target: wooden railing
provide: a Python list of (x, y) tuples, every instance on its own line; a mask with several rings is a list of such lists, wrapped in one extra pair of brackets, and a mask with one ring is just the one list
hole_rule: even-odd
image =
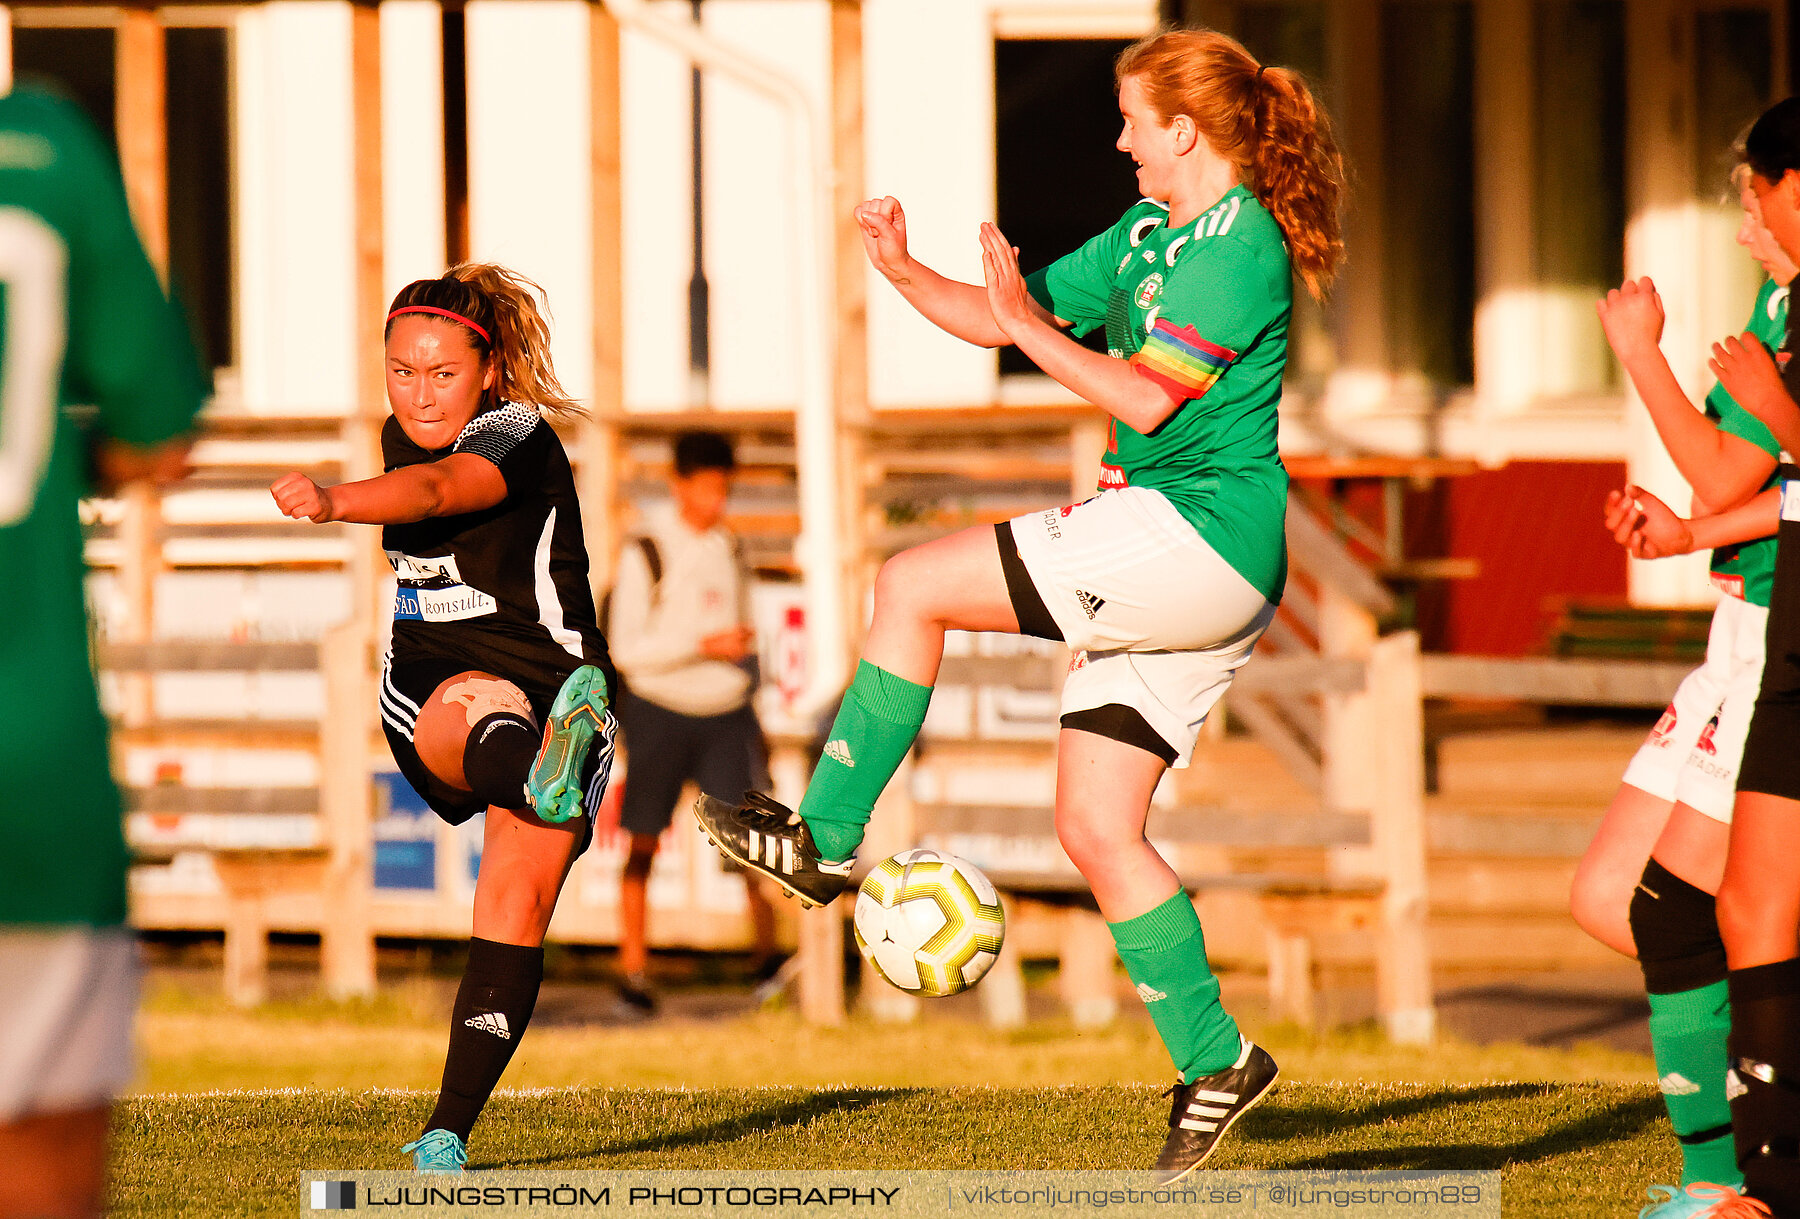
[[(332, 995), (366, 994), (374, 990), (374, 940), (370, 909), (372, 795), (368, 775), (370, 725), (365, 696), (372, 664), (363, 630), (347, 623), (316, 643), (161, 643), (104, 645), (96, 656), (102, 671), (118, 675), (318, 673), (323, 676), (326, 713), (315, 719), (166, 719), (156, 715), (121, 732), (120, 745), (200, 739), (213, 748), (297, 748), (312, 755), (318, 779), (308, 786), (191, 786), (179, 775), (161, 775), (157, 783), (125, 787), (128, 823), (146, 823), (131, 835), (139, 859), (168, 859), (182, 849), (206, 849), (224, 888), (225, 988), (233, 1002), (253, 1005), (265, 996), (270, 903), (286, 893), (319, 894), (323, 983)], [(242, 826), (279, 819), (275, 832), (242, 832)], [(165, 818), (172, 824), (162, 833), (155, 824)]]

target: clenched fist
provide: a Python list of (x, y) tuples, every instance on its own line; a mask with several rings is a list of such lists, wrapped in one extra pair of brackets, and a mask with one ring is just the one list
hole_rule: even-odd
[(271, 493), (281, 511), (288, 517), (296, 519), (304, 518), (316, 523), (324, 523), (333, 520), (330, 490), (321, 486), (303, 474), (292, 472), (278, 479), (271, 487)]
[(890, 281), (902, 278), (910, 261), (904, 212), (898, 200), (890, 196), (866, 201), (855, 207), (853, 214), (862, 236), (866, 253), (872, 265)]
[(1596, 307), (1610, 346), (1622, 361), (1628, 363), (1658, 349), (1665, 318), (1664, 307), (1651, 279), (1646, 277), (1637, 280), (1627, 280), (1620, 288), (1609, 291)]

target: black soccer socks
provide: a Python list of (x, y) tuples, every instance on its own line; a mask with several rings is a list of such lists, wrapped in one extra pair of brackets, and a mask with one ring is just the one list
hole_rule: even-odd
[(525, 947), (474, 938), (470, 939), (468, 963), (454, 1004), (448, 1053), (438, 1103), (425, 1129), (447, 1129), (467, 1141), (469, 1132), (504, 1071), (529, 1022), (543, 977), (544, 948)]
[(1739, 1164), (1744, 1173), (1746, 1192), (1782, 1217), (1800, 1216), (1800, 957), (1731, 972), (1728, 978), (1732, 1008), (1732, 1030), (1729, 1038), (1731, 1110)]
[(526, 808), (525, 782), (542, 739), (540, 730), (523, 716), (513, 712), (499, 712), (482, 718), (471, 729), (464, 747), (463, 762), (464, 776), (472, 792), (491, 805), (507, 808)]

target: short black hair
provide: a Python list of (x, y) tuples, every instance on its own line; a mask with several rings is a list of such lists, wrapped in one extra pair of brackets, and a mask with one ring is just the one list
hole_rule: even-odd
[(1770, 182), (1779, 182), (1789, 170), (1800, 169), (1800, 97), (1790, 96), (1770, 107), (1756, 121), (1744, 139), (1744, 158), (1754, 173)]
[(731, 441), (721, 433), (710, 431), (693, 431), (678, 435), (674, 447), (675, 474), (684, 478), (702, 470), (734, 471), (737, 465)]

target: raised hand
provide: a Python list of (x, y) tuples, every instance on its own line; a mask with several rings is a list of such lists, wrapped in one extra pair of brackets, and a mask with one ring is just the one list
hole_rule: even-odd
[(1665, 318), (1663, 305), (1651, 279), (1645, 277), (1634, 281), (1629, 280), (1596, 303), (1596, 309), (1610, 346), (1618, 357), (1626, 363), (1658, 349)]
[(271, 485), (271, 494), (284, 515), (296, 519), (306, 518), (317, 524), (332, 521), (332, 503), (329, 489), (321, 486), (305, 475), (294, 472), (283, 476)]
[(996, 323), (1011, 338), (1017, 338), (1017, 329), (1034, 318), (1030, 297), (1018, 261), (1018, 250), (1010, 245), (995, 225), (983, 222), (980, 229), (984, 277), (990, 310)]
[(1773, 358), (1766, 347), (1751, 333), (1727, 338), (1713, 345), (1709, 367), (1720, 383), (1738, 404), (1766, 425), (1782, 445), (1795, 452), (1790, 437), (1800, 437), (1800, 410), (1789, 395)]
[(910, 261), (904, 212), (898, 200), (890, 196), (863, 202), (852, 211), (860, 230), (866, 253), (872, 265), (890, 281), (904, 277)]
[(1622, 490), (1609, 492), (1605, 508), (1605, 521), (1607, 529), (1632, 557), (1649, 560), (1686, 554), (1693, 550), (1694, 543), (1689, 523), (1678, 516), (1655, 495), (1637, 486), (1628, 486)]

